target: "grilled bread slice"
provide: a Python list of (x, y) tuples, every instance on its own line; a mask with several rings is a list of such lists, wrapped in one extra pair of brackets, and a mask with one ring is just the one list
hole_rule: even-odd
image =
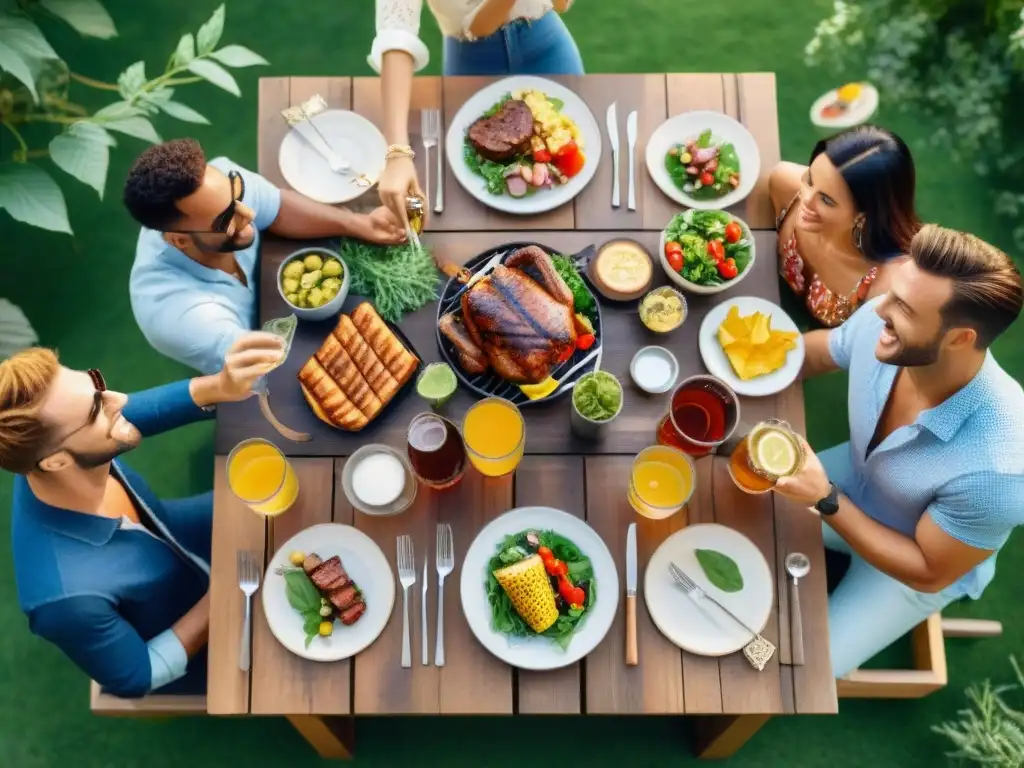
[(350, 431), (357, 431), (365, 427), (370, 422), (365, 414), (357, 408), (314, 356), (310, 358), (299, 372), (298, 377), (305, 397), (317, 416), (328, 423)]
[(352, 313), (352, 321), (360, 334), (377, 354), (388, 370), (400, 386), (406, 383), (416, 370), (418, 359), (408, 351), (368, 302), (363, 302)]

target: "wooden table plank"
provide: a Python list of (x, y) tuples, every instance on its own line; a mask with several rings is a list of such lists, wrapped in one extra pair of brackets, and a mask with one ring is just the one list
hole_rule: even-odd
[[(438, 230), (451, 231), (528, 230), (571, 230), (575, 227), (573, 205), (569, 203), (549, 212), (537, 215), (521, 216), (494, 211), (481, 203), (467, 193), (456, 179), (449, 165), (446, 165), (445, 192), (445, 211), (437, 219), (435, 226)], [(482, 77), (444, 77), (443, 82), (443, 131), (446, 136), (448, 127), (463, 104), (478, 91), (500, 78)], [(550, 78), (573, 90), (577, 90), (579, 78), (572, 76)]]
[[(584, 519), (586, 507), (584, 465), (584, 458), (576, 456), (526, 456), (518, 469), (515, 478), (515, 506), (551, 506)], [(579, 714), (581, 705), (581, 667), (584, 662), (579, 662), (563, 668), (544, 672), (518, 670), (518, 714)]]
[[(253, 630), (253, 648), (252, 713), (263, 715), (289, 715), (294, 714), (341, 715), (350, 714), (350, 665), (348, 660), (325, 664), (301, 658), (287, 650), (271, 633), (261, 604), (258, 599), (254, 605)], [(270, 519), (266, 560), (268, 564), (275, 552), (293, 536), (311, 526), (331, 522), (334, 505), (334, 461), (329, 458), (295, 458), (290, 460), (298, 479), (300, 491), (294, 506), (281, 516)], [(345, 504), (343, 494), (338, 523), (351, 521), (351, 507)], [(320, 552), (325, 559), (335, 553)], [(275, 574), (268, 578), (282, 578)]]
[(638, 564), (637, 636), (639, 665), (625, 666), (625, 629), (624, 610), (620, 607), (605, 639), (588, 657), (586, 663), (586, 710), (588, 714), (680, 714), (684, 712), (683, 680), (680, 651), (659, 632), (652, 622), (643, 597), (643, 575), (650, 557), (659, 544), (669, 535), (684, 526), (685, 520), (681, 514), (657, 521), (638, 516), (628, 503), (627, 492), (632, 463), (632, 457), (599, 456), (586, 458), (587, 520), (608, 545), (619, 572), (624, 572), (626, 534), (629, 523), (637, 522)]
[(291, 78), (285, 77), (261, 77), (259, 81), (258, 120), (258, 173), (279, 188), (289, 188), (281, 172), (278, 158), (281, 143), (289, 129), (280, 111), (291, 106), (290, 94)]
[(775, 216), (768, 190), (768, 179), (772, 170), (781, 160), (781, 151), (775, 73), (744, 73), (736, 76), (738, 108), (737, 118), (750, 130), (760, 149), (760, 173), (757, 185), (745, 202), (746, 211), (743, 216), (750, 226), (757, 229), (775, 229)]
[(207, 703), (208, 713), (216, 715), (247, 714), (250, 710), (250, 674), (239, 669), (239, 642), (244, 616), (244, 604), (237, 580), (237, 553), (241, 550), (255, 550), (262, 560), (266, 542), (265, 520), (245, 506), (231, 491), (227, 481), (225, 456), (216, 456), (215, 462), (210, 597), (210, 614), (212, 618), (209, 629)]

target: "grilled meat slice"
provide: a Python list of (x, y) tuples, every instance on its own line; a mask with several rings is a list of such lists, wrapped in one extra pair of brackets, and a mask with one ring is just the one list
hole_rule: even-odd
[(482, 373), (488, 369), (489, 363), (486, 356), (469, 335), (465, 325), (452, 314), (446, 314), (439, 320), (439, 329), (443, 335), (449, 339), (458, 352), (461, 367), (469, 374), (474, 375)]
[(323, 563), (322, 559), (314, 553), (311, 553), (305, 557), (302, 567), (308, 576), (310, 574)]
[(348, 625), (353, 625), (362, 616), (366, 609), (366, 603), (362, 601), (359, 601), (343, 612), (339, 617), (343, 624)]
[(534, 130), (534, 122), (532, 113), (524, 100), (507, 100), (494, 116), (480, 118), (470, 126), (467, 136), (472, 147), (484, 158), (498, 162), (507, 161), (525, 153), (529, 146)]
[(335, 555), (324, 562), (312, 571), (309, 575), (315, 586), (323, 593), (328, 593), (340, 589), (349, 583), (349, 578), (343, 567), (339, 556)]
[(329, 592), (326, 596), (331, 603), (339, 612), (343, 612), (362, 599), (358, 590), (352, 582), (348, 582), (344, 587)]

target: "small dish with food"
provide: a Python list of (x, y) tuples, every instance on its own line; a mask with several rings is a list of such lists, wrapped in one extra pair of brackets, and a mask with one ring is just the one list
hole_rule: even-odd
[(745, 222), (727, 212), (719, 210), (697, 210), (691, 209), (675, 215), (661, 235), (659, 254), (662, 265), (669, 279), (684, 290), (698, 294), (715, 294), (735, 286), (750, 272), (755, 260), (755, 242), (751, 231)]
[(660, 394), (668, 391), (674, 386), (679, 374), (679, 364), (675, 356), (668, 349), (658, 346), (649, 346), (639, 349), (631, 361), (630, 370), (631, 378), (638, 388), (649, 394)]
[(279, 293), (291, 310), (299, 319), (311, 321), (324, 320), (339, 313), (349, 292), (350, 274), (347, 266), (338, 254), (324, 248), (304, 248), (293, 253), (283, 260), (278, 269), (277, 284)]
[(655, 333), (668, 333), (680, 327), (687, 317), (688, 307), (685, 297), (680, 292), (669, 286), (662, 286), (651, 291), (645, 295), (639, 306), (639, 313), (641, 321), (647, 329)]
[(606, 298), (615, 301), (630, 301), (640, 298), (649, 288), (653, 279), (653, 261), (647, 250), (637, 242), (625, 239), (616, 239), (603, 244), (588, 264), (587, 273), (596, 290)]
[(404, 454), (386, 445), (374, 443), (361, 446), (346, 460), (342, 475), (342, 487), (346, 497), (355, 509), (370, 516), (388, 516), (400, 514), (410, 507), (416, 496), (418, 486), (407, 458)]

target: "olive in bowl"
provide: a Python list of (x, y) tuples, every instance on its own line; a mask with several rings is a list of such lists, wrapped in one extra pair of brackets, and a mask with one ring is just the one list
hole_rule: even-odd
[(350, 274), (347, 266), (338, 254), (322, 248), (304, 248), (290, 255), (282, 262), (278, 270), (277, 284), (280, 295), (298, 319), (314, 321), (327, 319), (339, 313), (349, 292)]

